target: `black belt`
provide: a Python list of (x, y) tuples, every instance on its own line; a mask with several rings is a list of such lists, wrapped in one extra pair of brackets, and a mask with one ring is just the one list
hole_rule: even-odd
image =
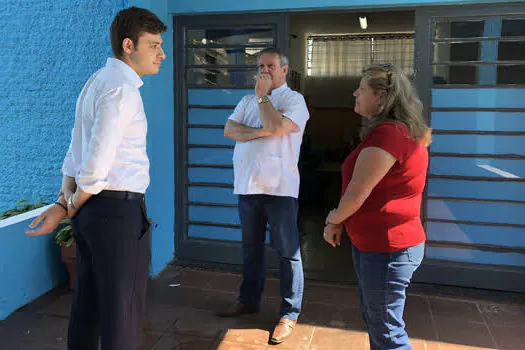
[(124, 191), (107, 190), (103, 190), (98, 194), (96, 195), (101, 197), (118, 199), (129, 200), (141, 199), (145, 198), (143, 193)]

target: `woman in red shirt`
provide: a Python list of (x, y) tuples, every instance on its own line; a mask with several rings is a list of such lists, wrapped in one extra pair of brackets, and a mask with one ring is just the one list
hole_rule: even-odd
[(422, 105), (416, 94), (410, 81), (403, 73), (390, 64), (370, 66), (364, 69), (359, 88), (353, 93), (356, 99), (355, 112), (363, 116), (364, 125), (361, 131), (362, 142), (345, 160), (342, 167), (343, 193), (338, 207), (330, 212), (326, 220), (324, 239), (335, 248), (340, 244), (343, 223), (352, 243), (354, 264), (359, 284), (361, 312), (368, 328), (371, 349), (411, 349), (403, 318), (403, 314), (406, 296), (405, 292), (415, 270), (419, 267), (424, 255), (424, 244), (426, 237), (420, 218), (420, 210), (428, 163), (427, 146), (430, 140), (430, 131), (422, 116)]

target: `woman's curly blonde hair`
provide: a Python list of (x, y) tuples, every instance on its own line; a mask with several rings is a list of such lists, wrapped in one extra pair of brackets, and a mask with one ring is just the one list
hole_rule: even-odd
[(403, 124), (407, 127), (412, 138), (417, 141), (424, 140), (428, 146), (431, 141), (431, 130), (427, 125), (423, 118), (422, 113), (423, 107), (412, 84), (406, 75), (398, 69), (393, 64), (375, 64), (363, 68), (362, 77), (368, 84), (375, 95), (380, 94), (380, 103), (376, 112), (369, 118), (364, 118), (364, 124), (361, 130), (361, 140), (370, 134), (375, 127), (386, 121), (393, 121)]

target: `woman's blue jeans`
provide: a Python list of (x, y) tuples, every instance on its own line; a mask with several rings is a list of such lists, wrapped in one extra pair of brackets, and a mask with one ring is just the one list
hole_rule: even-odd
[(365, 252), (360, 250), (353, 246), (353, 259), (359, 285), (360, 303), (361, 312), (368, 329), (371, 350), (385, 350), (398, 349), (407, 350), (412, 349), (405, 327), (403, 316), (406, 297), (406, 290), (414, 273), (421, 263), (424, 256), (424, 242), (422, 244), (394, 252), (387, 253)]

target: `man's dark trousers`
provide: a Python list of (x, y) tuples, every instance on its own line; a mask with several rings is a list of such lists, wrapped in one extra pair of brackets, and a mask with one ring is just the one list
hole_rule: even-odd
[(140, 344), (142, 320), (145, 309), (145, 299), (150, 257), (150, 231), (144, 202), (142, 198), (124, 199), (103, 197), (102, 194), (113, 191), (104, 191), (99, 195), (92, 196), (72, 219), (72, 224), (77, 246), (77, 272), (68, 332), (68, 350), (97, 350), (100, 336), (101, 350), (136, 350)]
[(269, 222), (272, 243), (280, 258), (280, 291), (282, 299), (280, 310), (280, 316), (291, 320), (297, 320), (301, 311), (304, 284), (303, 269), (300, 248), (300, 239), (297, 225), (298, 211), (298, 202), (296, 198), (261, 194), (253, 195), (239, 195), (239, 212), (242, 230), (243, 252), (243, 280), (240, 290), (239, 302), (255, 309), (259, 308), (264, 287), (265, 279), (265, 269), (266, 227)]

